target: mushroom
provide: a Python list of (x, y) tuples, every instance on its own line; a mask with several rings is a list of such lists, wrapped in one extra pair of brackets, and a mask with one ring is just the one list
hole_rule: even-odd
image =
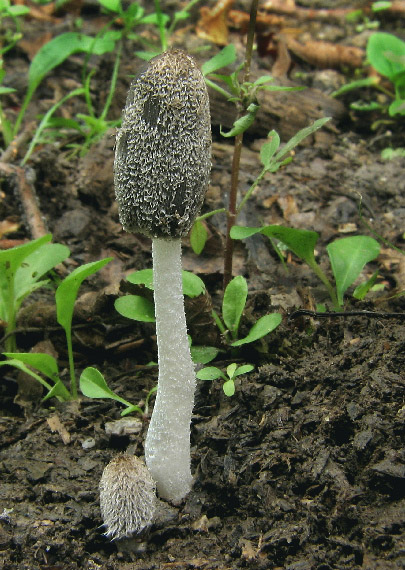
[(145, 443), (145, 460), (161, 497), (177, 503), (190, 491), (192, 480), (190, 461), (190, 427), (196, 380), (188, 342), (182, 287), (181, 260), (181, 238), (188, 233), (201, 207), (208, 184), (211, 166), (211, 132), (208, 94), (203, 76), (191, 56), (180, 50), (174, 49), (153, 58), (135, 78), (131, 85), (123, 114), (122, 126), (117, 135), (114, 169), (115, 190), (121, 224), (126, 231), (142, 233), (152, 238), (153, 276), (159, 371), (157, 395)]

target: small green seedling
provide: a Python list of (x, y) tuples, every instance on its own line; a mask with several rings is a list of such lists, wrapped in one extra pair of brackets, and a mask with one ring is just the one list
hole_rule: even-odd
[(248, 289), (246, 279), (242, 276), (237, 276), (230, 281), (225, 290), (222, 305), (222, 318), (214, 311), (212, 312), (214, 320), (221, 332), (226, 342), (232, 347), (237, 347), (254, 342), (262, 338), (277, 328), (281, 322), (281, 314), (277, 313), (273, 313), (259, 318), (251, 328), (247, 336), (239, 339), (239, 327), (241, 318), (246, 304)]
[(335, 310), (340, 310), (343, 306), (343, 297), (348, 288), (354, 283), (367, 263), (375, 259), (379, 255), (380, 246), (376, 240), (367, 236), (354, 236), (335, 240), (326, 247), (335, 281), (335, 288), (316, 261), (314, 250), (319, 237), (317, 232), (299, 229), (289, 228), (277, 225), (272, 225), (261, 228), (233, 227), (231, 233), (232, 239), (244, 239), (258, 233), (265, 235), (271, 240), (276, 239), (286, 246), (301, 259), (307, 263), (318, 277), (324, 284), (330, 296)]
[(226, 396), (230, 397), (234, 395), (235, 391), (235, 387), (234, 378), (241, 375), (246, 374), (254, 370), (254, 366), (250, 365), (251, 364), (239, 366), (235, 363), (231, 363), (226, 370), (226, 374), (217, 367), (213, 366), (203, 368), (196, 373), (197, 379), (211, 381), (222, 378), (224, 382), (222, 387)]
[(385, 87), (377, 76), (371, 76), (366, 78), (353, 81), (333, 93), (333, 96), (337, 97), (351, 91), (367, 87), (373, 87), (388, 96), (390, 102), (387, 104), (375, 101), (368, 103), (361, 101), (350, 104), (352, 109), (362, 111), (380, 111), (384, 113), (388, 113), (390, 117), (405, 115), (405, 42), (391, 34), (383, 32), (376, 32), (370, 36), (367, 46), (367, 57), (368, 61), (379, 74), (386, 78), (392, 83), (393, 91)]
[(24, 299), (35, 290), (48, 284), (49, 280), (44, 277), (48, 272), (70, 255), (69, 249), (63, 245), (50, 243), (53, 236), (49, 234), (30, 242), (7, 250), (0, 251), (0, 319), (6, 323), (6, 331), (5, 347), (7, 351), (11, 352), (15, 351), (16, 347), (14, 332), (16, 325), (16, 315)]
[(127, 407), (121, 412), (121, 416), (125, 416), (133, 412), (136, 412), (145, 418), (148, 414), (150, 397), (157, 391), (157, 386), (153, 387), (148, 393), (145, 399), (143, 410), (140, 406), (132, 404), (123, 398), (114, 393), (108, 386), (102, 374), (96, 369), (92, 367), (87, 367), (82, 373), (80, 377), (80, 390), (84, 396), (94, 399), (111, 399), (119, 402)]
[[(246, 337), (238, 339), (239, 325), (246, 303), (248, 290), (246, 279), (242, 276), (237, 276), (227, 285), (222, 304), (222, 319), (216, 312), (212, 311), (214, 321), (230, 346), (236, 347), (256, 341), (273, 331), (281, 323), (281, 315), (277, 313), (261, 317), (252, 327)], [(115, 308), (124, 317), (143, 322), (155, 322), (154, 305), (152, 301), (140, 295), (126, 295), (115, 300)], [(187, 271), (183, 271), (183, 293), (191, 298), (196, 297), (205, 292), (205, 285), (199, 277)], [(130, 283), (143, 285), (148, 289), (153, 290), (153, 269), (146, 269), (130, 274), (127, 278)], [(203, 347), (190, 345), (194, 362), (208, 362), (217, 356), (218, 351), (213, 347)]]
[[(31, 11), (28, 7), (21, 5), (11, 5), (10, 0), (0, 0), (0, 24), (6, 28), (4, 34), (1, 38), (0, 56), (12, 49), (21, 38), (22, 37), (21, 30), (21, 24), (20, 19)], [(6, 20), (11, 20), (13, 24), (13, 27), (5, 23)]]
[[(55, 294), (57, 321), (65, 331), (68, 353), (70, 377), (70, 392), (64, 385), (61, 379), (57, 361), (53, 356), (47, 354), (21, 353), (9, 351), (3, 353), (8, 360), (0, 362), (0, 366), (12, 366), (25, 372), (38, 381), (49, 391), (44, 398), (45, 400), (55, 396), (62, 401), (73, 399), (78, 397), (72, 345), (72, 322), (74, 306), (79, 288), (83, 280), (96, 272), (109, 262), (112, 258), (108, 258), (90, 263), (77, 268), (60, 283)], [(9, 293), (10, 299), (12, 290), (17, 293), (14, 306), (18, 307), (22, 299), (33, 290), (47, 283), (47, 281), (36, 282), (44, 273), (53, 267), (50, 263), (63, 254), (65, 259), (69, 254), (69, 250), (63, 246), (50, 249), (51, 245), (57, 246), (59, 244), (47, 244), (45, 237), (49, 241), (52, 236), (46, 236), (15, 249), (18, 253), (11, 260), (17, 265), (17, 259), (21, 261), (22, 251), (24, 247), (28, 250), (34, 248), (34, 252), (22, 258), (26, 264), (21, 269), (22, 274), (17, 272), (14, 280), (8, 280)], [(41, 267), (38, 277), (32, 274), (32, 267)], [(48, 254), (46, 258), (44, 247), (40, 240), (48, 245)], [(19, 290), (21, 278), (25, 284), (25, 289)], [(1, 262), (1, 254), (10, 252), (0, 252), (0, 264)], [(39, 242), (42, 247), (37, 247)]]

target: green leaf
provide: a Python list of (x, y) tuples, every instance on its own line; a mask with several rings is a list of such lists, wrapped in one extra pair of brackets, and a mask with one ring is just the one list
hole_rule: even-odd
[(234, 377), (244, 374), (246, 374), (254, 370), (254, 366), (252, 365), (243, 365), (239, 367), (235, 370)]
[(391, 60), (390, 55), (398, 56), (400, 57), (405, 56), (405, 42), (391, 34), (383, 32), (376, 32), (370, 36), (366, 49), (367, 57), (372, 66), (381, 74), (392, 80), (396, 74), (401, 72), (405, 69), (402, 63)]
[(253, 325), (249, 332), (247, 336), (232, 343), (232, 346), (241, 346), (241, 345), (253, 342), (263, 337), (271, 332), (278, 327), (282, 319), (281, 314), (277, 313), (272, 314), (263, 316)]
[[(190, 272), (183, 270), (182, 273), (183, 294), (192, 298), (196, 297), (205, 292), (205, 285), (201, 278)], [(146, 269), (144, 270), (137, 271), (127, 276), (127, 280), (131, 283), (145, 285), (148, 289), (153, 290), (153, 269)]]
[(126, 295), (115, 300), (114, 306), (118, 313), (127, 318), (143, 322), (155, 322), (154, 308), (154, 304), (146, 298), (136, 295)]
[(235, 372), (237, 368), (237, 364), (235, 363), (231, 363), (233, 364), (228, 365), (226, 371), (227, 374), (230, 380), (231, 379), (234, 377)]
[(203, 224), (200, 220), (196, 220), (193, 225), (191, 230), (190, 237), (190, 243), (193, 250), (198, 256), (203, 250), (207, 239), (208, 233), (204, 223)]
[(280, 161), (282, 157), (286, 155), (308, 136), (313, 133), (327, 123), (332, 117), (325, 117), (317, 120), (311, 125), (302, 129), (291, 138), (275, 156), (275, 161)]
[(379, 272), (377, 269), (374, 273), (366, 282), (362, 283), (356, 287), (353, 293), (353, 297), (359, 300), (363, 300), (366, 296), (368, 292), (372, 289), (376, 281)]
[(260, 150), (260, 159), (264, 167), (266, 168), (270, 167), (270, 162), (275, 153), (278, 149), (280, 145), (280, 138), (278, 134), (274, 129), (268, 135), (269, 141), (263, 144)]
[(233, 379), (230, 379), (223, 383), (223, 390), (226, 396), (230, 397), (234, 395), (235, 393), (235, 385)]
[(256, 103), (251, 103), (247, 109), (247, 114), (243, 116), (234, 122), (232, 129), (226, 133), (222, 131), (222, 127), (220, 130), (222, 136), (226, 138), (236, 136), (245, 132), (253, 123), (260, 105), (254, 104)]
[(56, 359), (51, 355), (44, 353), (2, 353), (8, 358), (18, 360), (27, 365), (31, 366), (53, 381), (55, 384), (59, 379), (59, 372)]
[(23, 264), (17, 269), (15, 277), (15, 295), (16, 299), (21, 299), (31, 292), (33, 285), (44, 275), (64, 260), (69, 257), (70, 253), (69, 248), (61, 244), (46, 243), (26, 257)]
[(57, 36), (42, 46), (35, 55), (31, 63), (28, 74), (29, 86), (28, 91), (32, 93), (47, 73), (59, 65), (74, 53), (83, 52), (98, 55), (114, 51), (116, 34), (109, 33), (104, 36), (94, 38), (77, 32), (68, 32)]
[(219, 351), (216, 347), (204, 346), (191, 346), (190, 349), (192, 359), (194, 363), (206, 364), (210, 362), (218, 355)]
[(182, 274), (183, 294), (191, 298), (194, 298), (204, 293), (205, 291), (205, 285), (201, 278), (191, 272), (185, 271), (183, 269)]
[(109, 10), (116, 13), (121, 13), (122, 11), (121, 1), (119, 0), (98, 0), (101, 5), (102, 6), (108, 10)]
[(338, 302), (341, 307), (343, 304), (343, 296), (346, 290), (350, 287), (360, 274), (366, 264), (377, 257), (380, 251), (380, 244), (374, 239), (367, 236), (353, 236), (336, 240), (327, 246), (327, 250), (331, 263), (333, 273), (335, 278)]
[(221, 51), (202, 65), (201, 70), (204, 76), (214, 72), (223, 67), (225, 67), (233, 63), (236, 59), (236, 49), (234, 45), (230, 44), (222, 49)]
[(135, 284), (143, 285), (149, 289), (153, 291), (153, 269), (143, 269), (130, 274), (127, 277), (127, 279), (130, 283)]
[[(32, 370), (23, 362), (19, 360), (15, 359), (11, 359), (6, 361), (0, 362), (0, 367), (9, 365), (20, 370), (25, 373), (32, 377), (36, 380), (47, 389), (51, 396), (56, 396), (59, 401), (66, 401), (71, 399), (71, 396), (69, 392), (62, 382), (58, 381), (54, 386), (52, 386), (40, 376)], [(46, 399), (49, 396), (45, 396)]]
[(47, 235), (19, 246), (6, 250), (0, 251), (0, 271), (2, 270), (2, 266), (7, 269), (7, 273), (15, 274), (18, 268), (26, 257), (52, 239), (52, 234), (47, 234)]
[(80, 377), (80, 389), (83, 395), (90, 398), (106, 398), (115, 400), (126, 405), (131, 405), (131, 404), (113, 392), (108, 386), (102, 374), (98, 370), (93, 367), (86, 367), (83, 371)]
[(238, 276), (230, 281), (225, 290), (222, 306), (222, 315), (226, 326), (234, 338), (236, 337), (240, 321), (246, 302), (248, 290), (247, 283), (243, 276)]
[(101, 260), (89, 263), (76, 268), (71, 274), (66, 277), (58, 287), (55, 294), (55, 298), (57, 311), (57, 321), (66, 331), (70, 331), (74, 307), (75, 302), (79, 288), (85, 279), (99, 270), (112, 260), (112, 258), (107, 258)]
[(330, 94), (333, 97), (337, 97), (350, 91), (366, 87), (374, 86), (374, 85), (378, 84), (379, 80), (376, 76), (369, 77), (353, 81), (343, 86), (337, 90)]
[(219, 368), (211, 366), (212, 367), (207, 367), (203, 368), (196, 373), (196, 377), (201, 380), (205, 380), (210, 381), (215, 380), (222, 377), (224, 378), (224, 376), (222, 372)]

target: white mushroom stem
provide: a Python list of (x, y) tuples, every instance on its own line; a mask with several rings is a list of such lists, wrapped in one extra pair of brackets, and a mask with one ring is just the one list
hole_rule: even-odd
[(182, 286), (181, 261), (181, 239), (154, 238), (152, 242), (154, 285), (154, 294), (159, 368), (158, 389), (152, 416), (145, 443), (145, 457), (147, 466), (156, 484), (161, 497), (175, 502), (181, 500), (190, 490), (192, 479), (190, 464), (190, 427), (196, 380), (188, 342)]

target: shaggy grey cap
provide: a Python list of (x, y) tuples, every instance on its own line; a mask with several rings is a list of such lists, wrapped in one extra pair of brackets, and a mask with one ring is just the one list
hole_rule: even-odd
[(126, 231), (143, 233), (153, 238), (180, 238), (188, 233), (201, 207), (208, 184), (211, 166), (211, 128), (208, 93), (203, 76), (192, 57), (180, 50), (175, 49), (154, 57), (132, 82), (123, 113), (122, 126), (117, 135), (114, 169), (115, 190), (121, 224)]
[(100, 496), (100, 505), (102, 517), (107, 530), (105, 535), (113, 539), (117, 539), (128, 536), (134, 533), (138, 533), (151, 523), (155, 511), (156, 503), (155, 484), (143, 462), (135, 456), (121, 454), (116, 457), (105, 467), (99, 484)]

